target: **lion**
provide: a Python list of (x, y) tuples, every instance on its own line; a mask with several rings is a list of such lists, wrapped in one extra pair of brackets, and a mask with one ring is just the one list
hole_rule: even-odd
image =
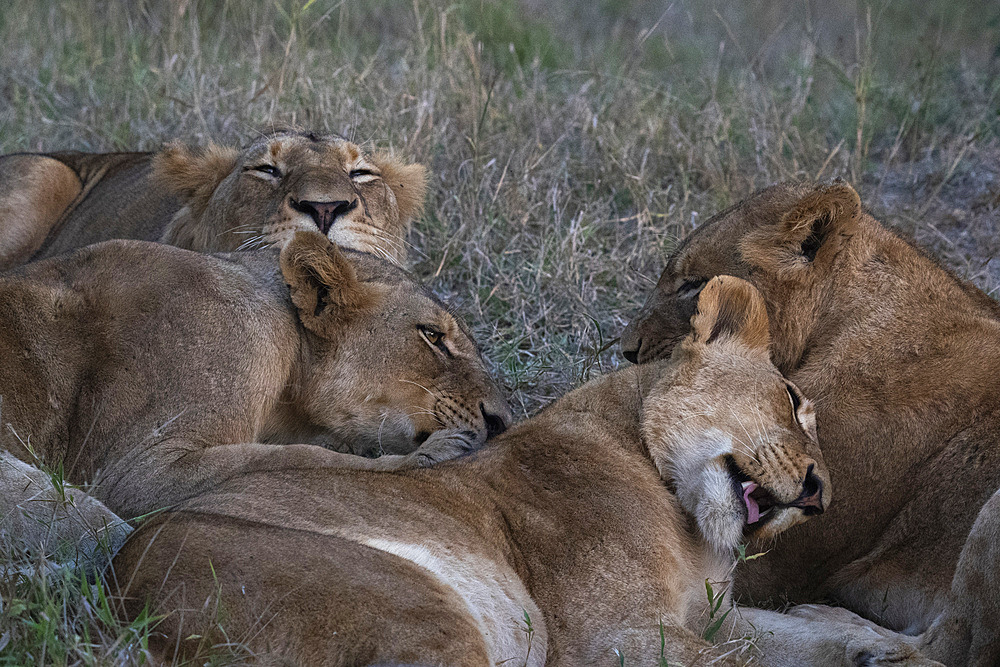
[(990, 583), (1000, 579), (1000, 512), (1000, 396), (995, 387), (1000, 372), (1000, 306), (978, 289), (954, 275), (864, 211), (858, 193), (845, 181), (824, 184), (786, 183), (764, 189), (700, 226), (672, 253), (654, 292), (621, 337), (625, 357), (640, 364), (668, 357), (690, 329), (687, 320), (701, 290), (714, 275), (731, 274), (750, 280), (762, 293), (770, 316), (771, 354), (777, 368), (816, 400), (819, 430), (839, 500), (828, 516), (786, 536), (764, 559), (748, 564), (738, 580), (741, 596), (757, 601), (805, 603), (830, 600), (892, 629), (923, 635), (923, 653), (950, 665), (1000, 664), (1000, 589)]
[(154, 153), (84, 153), (72, 151), (43, 154), (14, 154), (0, 157), (0, 270), (115, 238), (157, 241), (201, 252), (230, 251), (285, 244), (299, 230), (317, 230), (345, 248), (374, 253), (399, 265), (406, 259), (405, 241), (411, 220), (421, 211), (426, 190), (427, 171), (422, 165), (405, 163), (386, 154), (369, 154), (340, 136), (293, 131), (279, 131), (263, 135), (242, 149), (212, 144), (196, 150), (175, 142)]
[[(506, 427), (511, 414), (467, 329), (443, 304), (400, 269), (369, 254), (339, 249), (317, 232), (299, 232), (283, 250), (207, 255), (151, 242), (111, 241), (22, 267), (0, 278), (0, 379), (3, 415), (0, 450), (30, 466), (58, 469), (69, 484), (89, 484), (89, 494), (118, 517), (131, 518), (170, 506), (240, 471), (345, 466), (379, 469), (429, 465), (477, 446)], [(44, 486), (44, 475), (36, 469), (29, 486), (5, 484), (7, 506), (23, 505)], [(29, 521), (22, 542), (35, 543), (48, 528)]]
[[(740, 543), (767, 544), (783, 531), (830, 507), (830, 481), (817, 444), (811, 404), (769, 362), (767, 316), (762, 300), (745, 280), (716, 278), (703, 290), (690, 333), (669, 361), (626, 369), (585, 384), (477, 451), (433, 468), (392, 473), (349, 470), (267, 471), (232, 478), (142, 525), (116, 557), (114, 571), (128, 610), (135, 615), (151, 600), (153, 613), (167, 612), (155, 650), (164, 661), (181, 658), (202, 641), (242, 642), (261, 660), (313, 665), (604, 665), (719, 664), (742, 664), (737, 642), (714, 646), (700, 638), (712, 615), (705, 582), (715, 582), (721, 597)], [(857, 642), (848, 664), (887, 664), (874, 658), (891, 656), (896, 664), (931, 664), (907, 659), (905, 639), (867, 636), (868, 630), (840, 623), (840, 636), (796, 637), (789, 655), (801, 657), (804, 643), (846, 655), (848, 639)], [(765, 620), (773, 616), (793, 625), (804, 622), (772, 612), (729, 614), (727, 632), (764, 631), (758, 645), (780, 654), (790, 632), (769, 633)]]

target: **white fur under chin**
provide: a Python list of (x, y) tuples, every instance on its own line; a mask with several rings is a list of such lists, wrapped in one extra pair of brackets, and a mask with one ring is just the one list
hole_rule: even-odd
[(704, 469), (701, 475), (702, 481), (702, 493), (696, 505), (695, 516), (697, 523), (705, 538), (718, 552), (729, 553), (742, 541), (744, 516), (734, 501), (734, 493), (731, 479), (727, 470), (720, 466), (712, 466)]
[(720, 458), (732, 451), (732, 437), (715, 427), (699, 432), (687, 428), (685, 433), (676, 430), (671, 436), (674, 440), (673, 459), (670, 463), (673, 479), (677, 481), (677, 495), (682, 506), (693, 515), (704, 538), (719, 553), (731, 553), (741, 541), (745, 519), (740, 506), (736, 501), (729, 473)]

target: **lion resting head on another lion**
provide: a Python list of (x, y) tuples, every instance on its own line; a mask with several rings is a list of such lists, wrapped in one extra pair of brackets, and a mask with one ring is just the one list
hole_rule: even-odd
[(293, 131), (279, 131), (263, 135), (243, 149), (213, 144), (197, 149), (174, 143), (155, 153), (86, 153), (12, 154), (0, 158), (0, 269), (66, 252), (93, 243), (116, 238), (158, 241), (197, 251), (226, 251), (280, 245), (290, 240), (297, 230), (317, 230), (342, 247), (372, 253), (398, 264), (406, 259), (406, 237), (411, 220), (422, 210), (428, 172), (422, 165), (403, 162), (384, 153), (370, 154), (340, 136)]
[[(126, 519), (171, 505), (230, 476), (252, 470), (350, 466), (385, 468), (428, 465), (474, 448), (506, 427), (511, 414), (467, 329), (440, 301), (399, 268), (365, 253), (343, 251), (316, 232), (300, 232), (282, 250), (211, 255), (148, 242), (110, 241), (9, 272), (0, 277), (0, 386), (3, 414), (0, 450), (27, 464), (61, 468), (67, 483), (89, 485), (89, 494)], [(0, 484), (5, 493), (34, 495), (17, 473), (10, 484)], [(0, 497), (0, 506), (13, 508), (27, 498)], [(47, 531), (39, 522), (28, 522), (23, 530)]]
[[(736, 654), (746, 643), (712, 646), (702, 638), (717, 615), (718, 637), (756, 635), (772, 656), (783, 655), (839, 655), (869, 665), (902, 642), (847, 624), (802, 636), (800, 620), (771, 612), (726, 614), (724, 593), (740, 542), (770, 543), (780, 532), (830, 507), (829, 479), (817, 445), (810, 403), (770, 364), (766, 310), (752, 285), (736, 278), (722, 276), (705, 286), (687, 337), (669, 361), (626, 369), (587, 383), (472, 454), (436, 467), (387, 475), (361, 471), (266, 472), (235, 477), (141, 526), (113, 563), (129, 611), (167, 613), (151, 646), (166, 657), (192, 654), (203, 641), (243, 644), (262, 659), (314, 665), (375, 664), (567, 666), (617, 664), (616, 654), (629, 665), (744, 664)], [(706, 581), (716, 588), (718, 600), (706, 599)]]
[(767, 557), (749, 564), (737, 582), (753, 600), (805, 602), (833, 600), (888, 627), (924, 636), (925, 653), (948, 664), (1000, 664), (1000, 587), (1000, 561), (996, 556), (1000, 533), (1000, 413), (1000, 306), (981, 291), (950, 273), (866, 212), (855, 189), (841, 180), (826, 184), (786, 183), (767, 188), (702, 224), (672, 253), (653, 293), (621, 338), (625, 357), (640, 363), (666, 358), (687, 334), (699, 292), (716, 274), (743, 276), (761, 291), (770, 318), (771, 356), (778, 368), (815, 400), (819, 434), (838, 494), (838, 503), (822, 521), (812, 522), (777, 543)]

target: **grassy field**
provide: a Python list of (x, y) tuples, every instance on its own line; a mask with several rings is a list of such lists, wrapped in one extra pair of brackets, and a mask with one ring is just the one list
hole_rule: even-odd
[[(168, 139), (244, 141), (261, 129), (286, 123), (335, 133), (424, 162), (434, 171), (429, 201), (411, 236), (412, 268), (472, 324), (522, 417), (591, 375), (623, 364), (615, 339), (641, 303), (677, 239), (721, 208), (776, 180), (847, 177), (873, 212), (912, 236), (995, 297), (1000, 289), (1000, 5), (963, 0), (885, 1), (616, 2), (315, 0), (235, 1), (6, 0), (0, 8), (0, 152), (70, 148), (85, 150), (153, 149)], [(0, 584), (0, 664), (93, 664), (141, 660), (145, 621), (123, 628), (109, 615), (99, 591), (72, 572)]]

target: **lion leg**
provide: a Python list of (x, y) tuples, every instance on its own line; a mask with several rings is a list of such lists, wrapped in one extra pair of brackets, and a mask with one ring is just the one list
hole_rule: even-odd
[(0, 552), (7, 554), (21, 554), (30, 558), (41, 557), (59, 564), (79, 566), (94, 574), (100, 572), (123, 543), (132, 529), (99, 501), (78, 489), (67, 486), (58, 486), (47, 473), (5, 452), (0, 452)]
[(772, 667), (796, 667), (804, 664), (819, 667), (877, 667), (887, 665), (898, 667), (933, 667), (941, 664), (921, 655), (919, 638), (902, 635), (878, 626), (845, 609), (818, 605), (802, 605), (784, 613), (738, 606), (730, 615), (731, 621), (729, 629), (731, 639), (744, 638), (752, 644), (755, 663)]
[[(978, 515), (985, 522), (981, 510), (1000, 485), (1000, 447), (990, 422), (956, 434), (936, 457), (920, 465), (907, 485), (918, 491), (896, 514), (892, 521), (882, 529), (879, 539), (867, 553), (842, 568), (828, 579), (824, 593), (839, 604), (885, 627), (912, 635), (923, 634), (949, 606), (958, 561)], [(969, 619), (974, 623), (987, 622), (983, 619)]]
[(26, 263), (41, 246), (52, 228), (82, 190), (82, 184), (76, 173), (62, 162), (43, 155), (21, 154), (0, 157), (0, 271)]
[[(591, 642), (601, 652), (588, 655), (580, 664), (618, 664), (655, 667), (665, 664), (689, 667), (722, 667), (744, 665), (745, 661), (739, 654), (739, 648), (727, 644), (715, 645), (710, 644), (686, 628), (676, 626), (664, 620), (647, 626), (620, 631), (610, 628), (606, 635), (599, 632), (591, 638)], [(575, 664), (570, 661), (561, 664)], [(615, 658), (613, 663), (607, 658)]]
[(172, 441), (159, 444), (169, 454), (160, 458), (161, 462), (157, 467), (150, 463), (155, 459), (145, 450), (136, 453), (118, 464), (101, 482), (101, 498), (124, 514), (132, 516), (172, 506), (230, 478), (258, 472), (323, 469), (350, 469), (392, 472), (428, 467), (472, 451), (482, 446), (484, 438), (470, 431), (447, 429), (435, 432), (416, 450), (404, 455), (387, 455), (371, 458), (329, 450), (315, 445), (278, 445), (251, 443), (203, 446), (187, 441)]
[(997, 491), (981, 509), (962, 550), (956, 570), (947, 607), (923, 636), (923, 651), (949, 665), (983, 666), (1000, 664), (1000, 491)]

